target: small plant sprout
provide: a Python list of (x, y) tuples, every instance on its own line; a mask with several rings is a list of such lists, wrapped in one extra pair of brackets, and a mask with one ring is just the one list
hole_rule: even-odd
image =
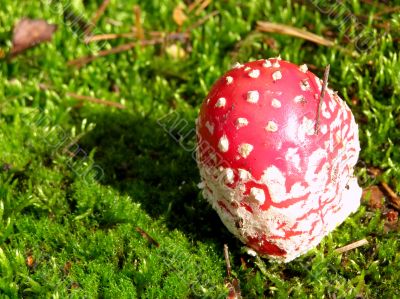
[(361, 190), (353, 173), (360, 149), (357, 125), (349, 108), (343, 100), (327, 86), (327, 71), (324, 82), (308, 70), (306, 65), (299, 66), (279, 58), (248, 62), (241, 67), (233, 68), (215, 83), (201, 108), (197, 124), (197, 160), (202, 180), (202, 193), (218, 213), (222, 221), (231, 232), (260, 255), (279, 261), (289, 262), (319, 244), (322, 239), (360, 206)]

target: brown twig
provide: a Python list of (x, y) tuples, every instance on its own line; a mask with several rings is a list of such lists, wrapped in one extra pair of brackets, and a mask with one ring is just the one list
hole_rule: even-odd
[(184, 40), (188, 38), (189, 34), (187, 33), (177, 33), (173, 32), (173, 33), (168, 34), (164, 37), (155, 38), (150, 40), (146, 40), (136, 41), (121, 45), (107, 50), (103, 50), (94, 55), (90, 55), (82, 57), (72, 60), (67, 63), (70, 66), (81, 67), (86, 64), (89, 63), (98, 58), (103, 57), (114, 54), (116, 54), (130, 50), (138, 46), (146, 46), (158, 44), (162, 43), (169, 40)]
[(136, 36), (139, 40), (143, 40), (144, 38), (144, 32), (142, 27), (141, 16), (141, 10), (139, 5), (134, 5), (133, 12), (134, 10), (135, 20), (135, 26)]
[[(400, 198), (386, 182), (382, 182), (381, 180), (380, 184), (381, 186), (389, 197), (390, 201), (390, 204), (397, 209), (400, 210)], [(375, 177), (379, 177), (377, 176), (381, 175), (381, 171), (377, 168), (369, 167), (368, 170), (368, 172), (372, 174)]]
[(328, 64), (325, 69), (323, 80), (323, 83), (319, 100), (317, 115), (315, 126), (315, 132), (317, 136), (319, 132), (320, 121), (320, 117), (322, 105), (325, 95), (328, 83), (329, 72), (330, 70), (330, 65)]
[(400, 210), (400, 198), (391, 188), (387, 183), (383, 182), (380, 182), (381, 185), (388, 195), (391, 203), (396, 209)]
[[(85, 43), (98, 42), (96, 41), (112, 40), (120, 38), (129, 38), (133, 39), (137, 37), (136, 29), (134, 27), (132, 32), (122, 33), (116, 33), (102, 34), (89, 36), (85, 37)], [(147, 33), (153, 38), (162, 37), (166, 34), (165, 33), (156, 31), (151, 31), (153, 32)]]
[(125, 109), (127, 108), (123, 105), (119, 103), (101, 99), (95, 98), (88, 96), (80, 95), (75, 93), (69, 92), (67, 92), (66, 95), (80, 101), (86, 101), (90, 102), (107, 106), (114, 107), (120, 109)]
[(321, 45), (331, 47), (336, 44), (332, 41), (305, 30), (286, 25), (275, 23), (258, 21), (256, 30), (263, 32), (277, 33), (282, 34), (289, 35), (307, 40), (315, 43)]
[(117, 39), (120, 38), (134, 38), (136, 37), (136, 33), (121, 33), (117, 34), (113, 33), (108, 33), (110, 34), (102, 34), (89, 36), (85, 37), (84, 41), (88, 44), (88, 43), (100, 41)]
[(91, 31), (92, 32), (101, 16), (103, 15), (106, 9), (110, 2), (110, 0), (103, 0), (102, 4), (100, 6), (91, 20), (91, 21), (86, 28), (84, 32), (85, 35), (90, 35)]
[(219, 14), (219, 11), (214, 11), (200, 19), (191, 25), (186, 29), (187, 34), (188, 33), (193, 30), (193, 29), (198, 27), (205, 23), (207, 20)]
[(189, 5), (188, 10), (189, 13), (202, 3), (205, 0), (195, 0), (194, 2)]
[(393, 7), (389, 7), (378, 12), (374, 14), (374, 18), (387, 14), (393, 13), (398, 11), (400, 10), (400, 6), (395, 6)]
[(146, 232), (141, 228), (137, 226), (135, 229), (138, 233), (152, 245), (156, 246), (154, 247), (158, 247), (160, 246), (158, 242), (154, 239)]
[(211, 0), (204, 0), (197, 9), (195, 13), (196, 16), (198, 16), (201, 12), (207, 8), (207, 7), (211, 2)]
[(72, 66), (81, 67), (86, 64), (91, 62), (97, 58), (107, 56), (112, 54), (116, 54), (127, 51), (134, 48), (139, 45), (145, 46), (149, 45), (153, 45), (158, 43), (162, 43), (164, 39), (156, 39), (152, 40), (144, 40), (136, 42), (127, 43), (108, 50), (103, 50), (94, 55), (90, 55), (75, 59), (68, 62), (68, 65)]
[[(88, 96), (81, 95), (71, 92), (66, 92), (65, 95), (80, 101), (86, 101), (106, 106), (114, 107), (120, 109), (125, 109), (127, 108), (123, 105), (119, 103), (106, 100), (102, 99), (100, 99)], [(38, 86), (41, 90), (52, 90), (56, 92), (57, 92), (54, 87), (46, 83), (39, 83)]]
[(381, 170), (377, 168), (372, 167), (368, 167), (367, 170), (367, 171), (375, 177), (379, 176), (380, 174), (381, 176)]
[(230, 278), (231, 276), (231, 266), (229, 256), (229, 250), (227, 244), (224, 244), (224, 254), (226, 265), (227, 277)]
[(224, 256), (226, 264), (227, 278), (225, 281), (226, 285), (227, 286), (229, 290), (229, 295), (228, 293), (227, 299), (236, 299), (241, 298), (241, 293), (239, 281), (237, 278), (232, 278), (231, 267), (229, 255), (229, 250), (227, 244), (224, 244)]
[(362, 239), (362, 240), (357, 241), (342, 247), (338, 248), (334, 250), (337, 253), (343, 253), (352, 250), (361, 246), (367, 245), (369, 243), (366, 239)]

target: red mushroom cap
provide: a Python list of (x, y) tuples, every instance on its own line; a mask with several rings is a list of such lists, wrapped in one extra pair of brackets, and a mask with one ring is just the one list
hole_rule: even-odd
[(197, 158), (202, 180), (203, 193), (231, 232), (261, 255), (287, 262), (304, 253), (319, 243), (323, 237), (331, 231), (359, 206), (361, 190), (353, 176), (353, 168), (357, 161), (359, 152), (358, 128), (346, 103), (334, 92), (328, 88), (322, 101), (319, 122), (320, 130), (315, 130), (322, 85), (321, 80), (308, 70), (306, 65), (299, 66), (277, 58), (237, 65), (217, 81), (202, 105), (197, 124)]

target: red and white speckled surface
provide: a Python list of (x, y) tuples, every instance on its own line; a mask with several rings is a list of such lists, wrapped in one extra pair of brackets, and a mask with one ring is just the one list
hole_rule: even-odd
[(315, 127), (322, 83), (305, 65), (299, 66), (277, 58), (237, 65), (216, 82), (202, 106), (197, 122), (197, 158), (202, 181), (203, 194), (217, 212), (227, 228), (243, 242), (260, 254), (281, 261), (287, 262), (306, 252), (315, 246), (351, 213), (357, 210), (360, 202), (361, 190), (353, 176), (353, 168), (357, 161), (359, 152), (358, 127), (348, 106), (329, 87), (322, 102), (320, 118), (320, 130), (316, 134)]

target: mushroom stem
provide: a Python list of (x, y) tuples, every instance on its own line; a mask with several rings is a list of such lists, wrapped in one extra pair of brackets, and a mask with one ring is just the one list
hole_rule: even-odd
[(317, 113), (317, 117), (315, 127), (315, 132), (317, 136), (319, 132), (319, 130), (320, 116), (322, 104), (324, 98), (328, 83), (328, 80), (330, 68), (330, 64), (328, 64), (325, 69), (323, 80), (323, 83), (319, 100), (319, 104)]

